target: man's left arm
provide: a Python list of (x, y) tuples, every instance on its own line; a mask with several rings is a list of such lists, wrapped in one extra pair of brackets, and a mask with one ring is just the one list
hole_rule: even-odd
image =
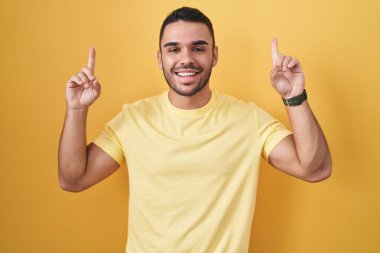
[[(298, 105), (292, 105), (292, 103), (286, 107), (293, 134), (286, 137), (272, 150), (268, 157), (269, 163), (278, 169), (286, 173), (309, 182), (317, 182), (326, 179), (331, 175), (332, 167), (331, 157), (327, 142), (321, 129), (307, 101), (304, 101)], [(284, 99), (288, 99), (301, 96), (304, 90), (305, 84), (304, 75), (299, 61), (290, 56), (286, 56), (278, 53), (277, 39), (272, 39), (272, 57), (273, 63), (270, 76), (272, 84), (275, 89)]]

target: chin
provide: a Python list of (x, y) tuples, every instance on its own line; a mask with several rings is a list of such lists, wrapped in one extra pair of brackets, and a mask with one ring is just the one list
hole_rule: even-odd
[[(191, 89), (186, 89), (184, 90), (180, 88), (178, 88), (178, 86), (175, 86), (169, 85), (172, 90), (179, 95), (184, 96), (190, 97), (195, 95), (206, 87), (206, 85), (202, 86), (197, 85), (197, 86)], [(184, 86), (185, 85), (181, 85), (179, 86)]]

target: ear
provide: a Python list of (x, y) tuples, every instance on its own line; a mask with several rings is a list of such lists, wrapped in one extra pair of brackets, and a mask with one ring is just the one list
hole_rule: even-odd
[(161, 51), (162, 50), (158, 49), (157, 54), (157, 60), (159, 65), (162, 71), (163, 66), (162, 68), (162, 56)]
[(216, 66), (216, 65), (218, 61), (218, 47), (216, 46), (214, 46), (213, 53), (213, 63), (212, 65), (213, 67)]

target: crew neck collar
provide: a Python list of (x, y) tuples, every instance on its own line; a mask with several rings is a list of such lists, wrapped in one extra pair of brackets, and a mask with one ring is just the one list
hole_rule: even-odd
[(202, 115), (204, 114), (212, 108), (215, 104), (216, 103), (215, 92), (212, 88), (211, 91), (211, 96), (208, 102), (203, 106), (199, 108), (193, 109), (183, 109), (176, 107), (170, 102), (169, 97), (169, 91), (164, 92), (163, 94), (163, 98), (165, 102), (166, 106), (171, 112), (184, 116), (190, 116), (190, 117)]

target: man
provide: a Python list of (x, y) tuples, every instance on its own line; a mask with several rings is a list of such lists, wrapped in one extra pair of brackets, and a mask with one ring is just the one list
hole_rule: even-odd
[(66, 89), (67, 111), (59, 148), (59, 178), (61, 186), (64, 190), (76, 192), (84, 190), (95, 184), (114, 172), (125, 159), (128, 165), (130, 185), (128, 242), (127, 253), (156, 252), (224, 252), (239, 253), (248, 251), (250, 228), (253, 216), (260, 159), (261, 155), (272, 165), (283, 172), (309, 182), (317, 182), (325, 179), (331, 175), (331, 158), (325, 138), (306, 100), (304, 75), (299, 61), (279, 53), (276, 39), (272, 39), (272, 54), (273, 64), (270, 76), (274, 88), (284, 101), (292, 128), (292, 133), (270, 115), (252, 103), (246, 103), (229, 96), (220, 94), (209, 87), (209, 78), (218, 58), (218, 49), (215, 44), (213, 28), (209, 19), (197, 9), (184, 7), (172, 12), (164, 21), (161, 30), (157, 58), (169, 87), (168, 92), (123, 106), (122, 111), (108, 123), (100, 136), (87, 146), (85, 125), (88, 107), (100, 96), (100, 85), (94, 74), (95, 64), (95, 50), (90, 48), (88, 65), (68, 80)]

